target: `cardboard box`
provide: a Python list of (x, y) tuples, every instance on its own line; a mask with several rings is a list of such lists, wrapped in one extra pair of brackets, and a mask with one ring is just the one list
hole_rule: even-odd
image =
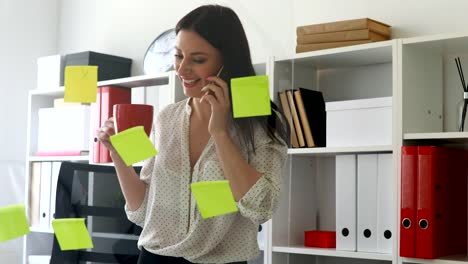
[(84, 66), (91, 65), (98, 66), (98, 81), (123, 78), (131, 76), (131, 68), (132, 60), (128, 58), (121, 57), (112, 55), (99, 53), (90, 51), (76, 53), (70, 54), (65, 55), (65, 66)]
[(380, 145), (392, 145), (392, 97), (381, 97), (379, 98), (364, 99), (330, 102), (326, 103), (327, 122), (326, 123), (326, 137), (327, 147), (369, 146)]

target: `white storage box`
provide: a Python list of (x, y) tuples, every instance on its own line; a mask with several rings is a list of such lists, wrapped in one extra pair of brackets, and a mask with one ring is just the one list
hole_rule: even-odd
[(41, 57), (37, 59), (37, 89), (56, 89), (63, 85), (63, 77), (64, 57), (60, 55), (53, 55), (51, 56)]
[(326, 113), (327, 117), (326, 130), (326, 143), (327, 147), (369, 146), (376, 145), (392, 145), (392, 97), (381, 97), (379, 98), (364, 99), (332, 102), (326, 102)]
[(90, 119), (90, 105), (70, 105), (70, 106), (54, 108), (41, 108), (38, 112), (38, 130), (37, 151), (34, 155), (43, 156), (74, 156), (84, 154), (89, 151)]
[(49, 264), (50, 262), (51, 256), (41, 255), (31, 255), (29, 256), (28, 257), (28, 264)]

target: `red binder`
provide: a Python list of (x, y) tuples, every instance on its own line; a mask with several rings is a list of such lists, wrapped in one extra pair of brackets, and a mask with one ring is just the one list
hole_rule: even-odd
[[(99, 120), (94, 121), (93, 128), (95, 138), (97, 130), (103, 125), (105, 121), (113, 115), (113, 106), (116, 104), (131, 104), (131, 90), (127, 88), (108, 86), (98, 87), (98, 92), (96, 106), (94, 110), (93, 114), (97, 114), (99, 111)], [(93, 162), (100, 163), (105, 163), (112, 162), (109, 152), (103, 145), (101, 142), (94, 142), (93, 147)]]
[(417, 162), (418, 152), (417, 146), (403, 146), (401, 149), (401, 196), (400, 219), (400, 256), (405, 257), (410, 257), (414, 258), (416, 255), (416, 193)]
[(418, 167), (417, 186), (418, 190), (417, 199), (417, 220), (418, 226), (416, 230), (416, 258), (434, 259), (441, 256), (444, 251), (443, 247), (446, 246), (447, 240), (442, 231), (447, 224), (447, 212), (443, 205), (447, 202), (444, 194), (447, 190), (446, 180), (444, 176), (444, 166), (446, 166), (446, 156), (444, 155), (445, 149), (439, 148), (432, 146), (418, 146)]
[(417, 218), (418, 225), (416, 229), (416, 258), (432, 259), (448, 255), (466, 253), (466, 243), (467, 231), (466, 227), (467, 211), (466, 201), (467, 193), (466, 151), (432, 146), (418, 146), (418, 153), (417, 199)]

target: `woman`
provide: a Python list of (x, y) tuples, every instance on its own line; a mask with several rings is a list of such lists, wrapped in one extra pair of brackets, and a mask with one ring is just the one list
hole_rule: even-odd
[[(281, 173), (287, 153), (288, 130), (283, 118), (272, 102), (272, 116), (232, 119), (229, 85), (230, 78), (255, 75), (244, 30), (237, 16), (230, 8), (214, 5), (198, 7), (180, 20), (176, 27), (177, 38), (176, 43), (175, 68), (184, 88), (187, 99), (171, 105), (160, 111), (155, 121), (155, 145), (160, 154), (146, 161), (139, 178), (132, 167), (126, 167), (110, 143), (109, 136), (114, 134), (113, 119), (108, 120), (99, 133), (99, 138), (110, 151), (126, 201), (125, 209), (130, 220), (143, 227), (138, 244), (141, 251), (139, 263), (245, 263), (259, 254), (257, 239), (258, 225), (271, 218), (279, 196)], [(238, 212), (202, 220), (189, 186), (193, 182), (228, 179), (238, 207)]]

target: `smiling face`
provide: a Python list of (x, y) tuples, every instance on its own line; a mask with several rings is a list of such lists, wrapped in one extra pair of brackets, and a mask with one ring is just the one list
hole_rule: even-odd
[(184, 87), (184, 92), (186, 96), (200, 98), (204, 94), (201, 90), (208, 82), (206, 78), (217, 74), (222, 65), (221, 53), (196, 32), (187, 30), (182, 30), (178, 32), (176, 39), (175, 65), (175, 69)]

